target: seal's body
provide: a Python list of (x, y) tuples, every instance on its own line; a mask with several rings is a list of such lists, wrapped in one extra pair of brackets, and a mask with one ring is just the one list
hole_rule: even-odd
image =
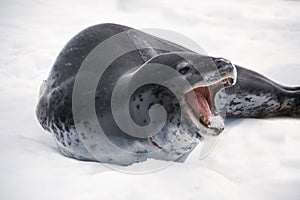
[[(200, 55), (176, 44), (144, 33), (140, 31), (116, 24), (101, 24), (86, 29), (74, 37), (64, 48), (56, 60), (48, 78), (42, 85), (38, 104), (36, 110), (37, 118), (44, 129), (53, 133), (59, 149), (64, 155), (82, 160), (95, 160), (101, 162), (126, 165), (152, 158), (181, 162), (185, 160), (196, 145), (207, 135), (219, 135), (224, 129), (222, 122), (214, 123), (222, 110), (214, 103), (222, 98), (220, 84), (226, 87), (226, 103), (223, 108), (227, 117), (251, 117), (300, 116), (300, 89), (281, 86), (261, 75), (247, 69), (231, 64), (228, 60)], [(129, 135), (118, 126), (112, 113), (111, 101), (114, 89), (119, 79), (125, 76), (137, 76), (142, 70), (147, 69), (149, 64), (153, 63), (168, 66), (189, 81), (190, 87), (184, 87), (178, 97), (172, 91), (165, 86), (152, 83), (145, 84), (138, 88), (131, 96), (129, 103), (129, 108), (130, 117), (137, 125), (142, 127), (151, 124), (151, 118), (148, 110), (154, 105), (162, 105), (166, 111), (166, 119), (162, 129), (157, 134), (142, 138)], [(74, 83), (80, 67), (90, 53), (100, 44), (111, 37), (125, 32), (124, 42), (113, 44), (122, 50), (127, 42), (142, 47), (126, 53), (114, 60), (104, 72), (95, 91), (95, 110), (98, 121), (105, 135), (105, 140), (95, 140), (91, 135), (95, 132), (88, 119), (83, 123), (87, 131), (78, 133), (73, 115), (74, 107), (72, 97), (73, 97)], [(166, 86), (177, 76), (172, 76), (171, 80), (166, 80)], [(156, 70), (156, 76), (160, 76), (159, 70)], [(116, 151), (114, 147), (118, 147), (122, 151)], [(107, 141), (112, 144), (107, 147)]]

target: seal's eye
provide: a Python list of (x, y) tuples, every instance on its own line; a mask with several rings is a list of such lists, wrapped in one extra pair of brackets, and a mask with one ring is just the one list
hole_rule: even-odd
[(184, 67), (180, 69), (179, 68), (179, 73), (183, 75), (184, 75), (189, 71), (190, 67), (191, 66), (186, 66)]

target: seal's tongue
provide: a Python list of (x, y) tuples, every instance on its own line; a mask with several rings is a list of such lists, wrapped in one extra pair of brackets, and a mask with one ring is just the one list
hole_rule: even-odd
[(201, 119), (202, 120), (207, 124), (205, 125), (210, 125), (210, 119), (212, 119), (213, 115), (211, 109), (211, 98), (210, 93), (208, 87), (199, 87), (186, 94), (187, 101), (189, 105), (190, 105), (194, 112), (198, 114)]

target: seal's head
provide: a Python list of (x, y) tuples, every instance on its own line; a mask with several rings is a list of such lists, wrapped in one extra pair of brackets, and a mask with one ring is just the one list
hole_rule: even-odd
[[(234, 85), (236, 81), (236, 67), (229, 61), (222, 58), (215, 58), (194, 53), (183, 53), (169, 53), (161, 54), (149, 60), (146, 64), (153, 63), (158, 63), (169, 67), (176, 72), (174, 76), (170, 74), (163, 84), (166, 87), (151, 85), (142, 87), (136, 91), (132, 97), (131, 112), (135, 121), (139, 121), (139, 124), (146, 124), (149, 122), (148, 118), (143, 118), (148, 109), (154, 104), (159, 104), (163, 106), (167, 113), (166, 121), (161, 132), (154, 135), (150, 138), (151, 143), (162, 149), (171, 148), (178, 150), (180, 149), (185, 151), (190, 150), (197, 141), (201, 140), (207, 135), (215, 136), (220, 134), (224, 129), (225, 108), (226, 104), (224, 94), (224, 88)], [(180, 83), (183, 79), (189, 84)], [(169, 86), (174, 86), (172, 93)], [(174, 96), (174, 91), (179, 92)], [(138, 102), (142, 97), (143, 102)], [(136, 109), (137, 104), (139, 109)], [(158, 73), (156, 76), (160, 76)], [(135, 103), (137, 100), (138, 104)]]
[[(222, 58), (204, 57), (196, 59), (191, 59), (190, 63), (194, 68), (188, 64), (179, 67), (179, 71), (184, 71), (185, 76), (191, 76), (191, 89), (185, 91), (185, 102), (187, 105), (186, 110), (191, 121), (193, 121), (194, 125), (198, 127), (200, 134), (204, 135), (207, 134), (215, 136), (220, 134), (224, 129), (224, 124), (226, 100), (225, 88), (234, 85), (236, 81), (236, 67), (228, 60)], [(196, 60), (196, 64), (192, 62)]]

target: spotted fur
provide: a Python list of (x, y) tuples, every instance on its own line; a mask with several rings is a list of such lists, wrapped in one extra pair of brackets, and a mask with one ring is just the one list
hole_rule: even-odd
[[(183, 162), (200, 141), (204, 139), (202, 135), (209, 134), (207, 130), (196, 127), (185, 114), (181, 113), (180, 106), (181, 100), (176, 98), (168, 88), (153, 84), (145, 85), (137, 89), (131, 97), (129, 110), (132, 118), (136, 124), (143, 126), (149, 123), (148, 109), (155, 104), (161, 104), (168, 113), (165, 125), (159, 134), (145, 139), (134, 138), (121, 131), (115, 123), (111, 113), (110, 101), (113, 89), (117, 80), (129, 70), (148, 61), (164, 64), (176, 70), (193, 85), (203, 81), (203, 77), (193, 68), (193, 63), (204, 62), (201, 64), (211, 65), (205, 58), (209, 58), (218, 69), (218, 73), (222, 76), (232, 73), (235, 68), (224, 59), (219, 59), (197, 55), (188, 60), (184, 60), (175, 54), (169, 54), (164, 50), (152, 48), (151, 44), (159, 43), (169, 47), (176, 52), (182, 52), (195, 53), (187, 49), (167, 41), (136, 31), (134, 36), (137, 42), (145, 42), (149, 43), (149, 48), (133, 51), (122, 56), (113, 62), (99, 81), (95, 97), (97, 118), (104, 131), (108, 133), (107, 137), (117, 146), (127, 151), (133, 152), (134, 156), (129, 159), (117, 157), (109, 153), (109, 149), (103, 149), (104, 154), (101, 160), (96, 160), (79, 139), (88, 137), (89, 131), (82, 133), (78, 133), (75, 127), (72, 110), (72, 94), (75, 78), (81, 64), (90, 51), (107, 38), (124, 31), (132, 29), (128, 27), (114, 24), (101, 24), (85, 29), (69, 41), (59, 55), (54, 64), (48, 78), (42, 85), (36, 111), (37, 118), (44, 129), (52, 133), (59, 149), (64, 155), (82, 160), (88, 160), (125, 165), (146, 160), (150, 156), (146, 153), (156, 150), (160, 150), (156, 154), (152, 154), (151, 158)], [(226, 117), (251, 117), (300, 116), (300, 89), (285, 87), (275, 83), (263, 76), (247, 69), (237, 66), (237, 82), (235, 86), (226, 89), (227, 97), (217, 95), (217, 98), (227, 98)], [(206, 76), (207, 80), (215, 80), (216, 71), (214, 68), (210, 73), (210, 77)], [(84, 125), (88, 130), (93, 131), (87, 120)], [(178, 132), (178, 126), (182, 127)], [(182, 121), (180, 116), (184, 116)], [(101, 141), (97, 144), (101, 146)]]

